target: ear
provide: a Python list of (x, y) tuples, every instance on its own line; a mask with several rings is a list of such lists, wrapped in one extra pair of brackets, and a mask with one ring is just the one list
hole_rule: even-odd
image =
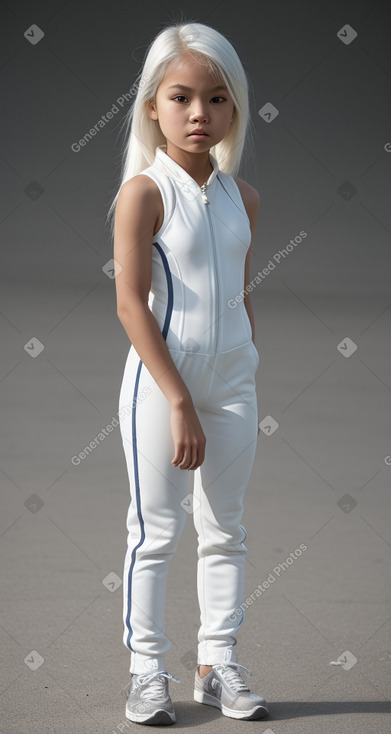
[(148, 113), (151, 119), (157, 120), (158, 116), (155, 102), (152, 100), (148, 100), (147, 105), (147, 107)]

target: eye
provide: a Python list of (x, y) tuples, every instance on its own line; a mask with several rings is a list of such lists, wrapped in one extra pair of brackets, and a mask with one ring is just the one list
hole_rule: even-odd
[[(177, 95), (172, 99), (175, 100), (187, 100), (187, 97), (183, 95)], [(215, 100), (219, 100), (226, 101), (226, 100), (224, 97), (220, 96), (214, 96), (211, 101)]]

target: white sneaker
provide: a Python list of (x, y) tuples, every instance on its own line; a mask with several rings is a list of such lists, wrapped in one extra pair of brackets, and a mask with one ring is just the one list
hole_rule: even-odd
[(176, 717), (172, 701), (168, 691), (168, 678), (180, 684), (181, 681), (175, 678), (170, 674), (165, 671), (161, 672), (156, 671), (151, 673), (133, 674), (131, 679), (126, 706), (126, 717), (133, 722), (151, 725), (169, 725), (176, 722)]
[(237, 719), (248, 720), (264, 718), (268, 715), (267, 703), (264, 698), (251, 692), (237, 669), (241, 668), (250, 675), (253, 675), (248, 669), (237, 663), (232, 662), (215, 664), (207, 675), (201, 678), (197, 668), (195, 676), (194, 698), (197, 702), (218, 707), (225, 716)]

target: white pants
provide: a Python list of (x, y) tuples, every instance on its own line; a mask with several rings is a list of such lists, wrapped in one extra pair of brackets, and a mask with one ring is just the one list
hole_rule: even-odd
[(127, 357), (119, 399), (120, 409), (129, 408), (120, 425), (130, 485), (131, 500), (127, 517), (128, 545), (124, 566), (123, 599), (124, 643), (131, 652), (130, 672), (137, 674), (153, 670), (166, 671), (164, 655), (172, 645), (165, 633), (165, 603), (168, 565), (176, 549), (188, 515), (192, 515), (198, 538), (197, 586), (201, 624), (198, 635), (198, 664), (211, 665), (229, 659), (236, 663), (237, 632), (244, 620), (244, 612), (238, 617), (237, 610), (243, 602), (245, 565), (247, 549), (244, 543), (247, 533), (241, 522), (244, 498), (256, 451), (258, 418), (255, 378), (260, 356), (252, 341), (227, 352), (210, 355), (169, 350), (174, 362), (190, 392), (206, 438), (205, 460), (194, 472), (172, 466), (174, 447), (170, 426), (170, 404), (132, 346)]

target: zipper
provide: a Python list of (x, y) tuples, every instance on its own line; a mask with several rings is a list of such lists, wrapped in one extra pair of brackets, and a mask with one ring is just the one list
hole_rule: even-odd
[(201, 190), (202, 200), (204, 204), (209, 204), (209, 201), (207, 197), (206, 192), (207, 184), (205, 183), (200, 186)]
[[(214, 233), (210, 215), (209, 207), (206, 208), (210, 231), (211, 232), (212, 246), (213, 257), (215, 273), (215, 279), (214, 281), (216, 285), (215, 294), (215, 301), (218, 312), (219, 304), (219, 298), (220, 300), (219, 291), (218, 274), (216, 249)], [(214, 330), (214, 353), (217, 354), (218, 336), (218, 318), (214, 318), (213, 324)], [(204, 204), (210, 204), (206, 194), (206, 189), (208, 184), (204, 183), (201, 187), (202, 200)], [(216, 313), (212, 316), (215, 317)]]

